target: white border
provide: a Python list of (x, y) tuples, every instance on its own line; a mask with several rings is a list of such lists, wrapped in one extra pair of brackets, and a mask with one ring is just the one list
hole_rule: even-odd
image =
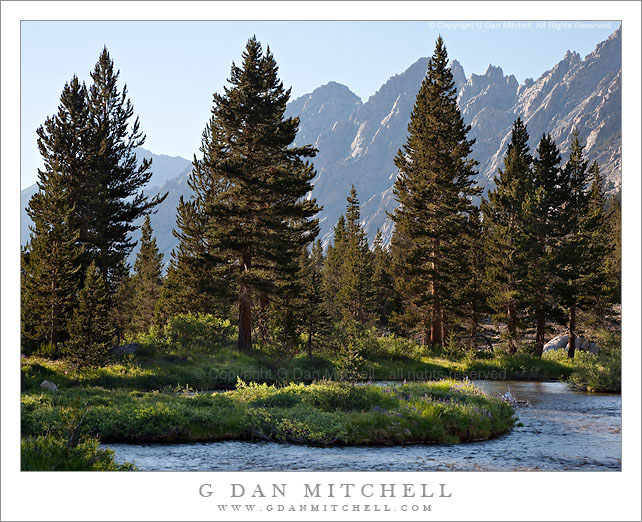
[[(640, 520), (640, 171), (640, 3), (634, 2), (305, 2), (2, 2), (1, 180), (2, 192), (2, 403), (2, 520), (213, 520), (221, 518), (211, 500), (199, 498), (197, 489), (201, 483), (337, 482), (410, 482), (447, 483), (454, 496), (447, 502), (433, 502), (433, 512), (425, 518), (444, 520), (532, 520), (555, 519), (578, 520)], [(20, 19), (190, 19), (256, 19), (295, 20), (320, 18), (349, 20), (458, 19), (464, 16), (471, 19), (623, 19), (623, 236), (624, 319), (623, 410), (623, 471), (614, 473), (577, 472), (573, 473), (419, 473), (139, 473), (51, 474), (19, 472), (19, 375), (18, 371), (19, 279), (19, 179)], [(291, 518), (391, 520), (391, 513), (324, 514), (293, 514)], [(260, 513), (265, 520), (282, 520), (285, 513)]]

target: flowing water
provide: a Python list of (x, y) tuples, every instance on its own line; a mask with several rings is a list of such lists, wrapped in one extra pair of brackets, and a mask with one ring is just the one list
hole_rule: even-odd
[(233, 441), (208, 443), (139, 445), (129, 444), (108, 444), (115, 452), (117, 461), (133, 461), (142, 470), (171, 471), (401, 471), (488, 470), (492, 471), (539, 470), (621, 470), (621, 395), (590, 394), (572, 390), (566, 383), (553, 383), (497, 381), (476, 381), (477, 385), (490, 394), (510, 392), (518, 399), (531, 401), (531, 408), (516, 408), (517, 415), (523, 426), (492, 440), (454, 445), (438, 444), (421, 444), (397, 446), (315, 447), (267, 442), (247, 442)]

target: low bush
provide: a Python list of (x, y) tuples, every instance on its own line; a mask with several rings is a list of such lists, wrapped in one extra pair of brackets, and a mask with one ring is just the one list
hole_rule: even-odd
[(135, 466), (130, 463), (117, 464), (114, 459), (114, 450), (99, 448), (99, 441), (94, 438), (84, 438), (72, 445), (62, 438), (52, 435), (42, 435), (23, 438), (21, 442), (21, 471), (125, 471), (136, 470)]
[(543, 360), (567, 365), (570, 369), (567, 376), (571, 385), (577, 389), (592, 392), (598, 392), (621, 393), (621, 336), (607, 331), (600, 331), (597, 340), (601, 351), (597, 354), (577, 350), (573, 359), (569, 359), (565, 350), (550, 351), (543, 355)]
[(169, 319), (164, 329), (165, 335), (172, 347), (184, 349), (189, 351), (194, 350), (212, 351), (226, 336), (231, 327), (230, 321), (227, 319), (223, 320), (211, 314), (201, 314), (183, 313)]

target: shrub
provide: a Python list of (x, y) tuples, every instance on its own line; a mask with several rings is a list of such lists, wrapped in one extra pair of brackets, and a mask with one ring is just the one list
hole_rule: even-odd
[(180, 314), (168, 320), (164, 330), (167, 339), (171, 346), (179, 349), (211, 351), (217, 343), (219, 343), (224, 338), (231, 326), (230, 321), (218, 318), (211, 314), (194, 314), (190, 313)]
[(135, 466), (130, 463), (117, 464), (114, 459), (114, 451), (110, 449), (99, 448), (99, 441), (94, 438), (84, 438), (73, 444), (53, 435), (43, 435), (45, 436), (29, 437), (23, 438), (21, 442), (21, 471), (123, 471), (136, 470)]
[(601, 349), (599, 354), (577, 351), (573, 363), (573, 371), (569, 380), (574, 387), (592, 392), (621, 392), (621, 336), (602, 331), (599, 341)]
[(61, 356), (61, 352), (60, 348), (56, 344), (50, 343), (41, 343), (32, 353), (34, 356), (41, 357), (53, 360), (57, 359)]
[(392, 360), (396, 360), (419, 359), (425, 355), (424, 347), (413, 341), (393, 334), (379, 338), (379, 344), (381, 348), (380, 356)]

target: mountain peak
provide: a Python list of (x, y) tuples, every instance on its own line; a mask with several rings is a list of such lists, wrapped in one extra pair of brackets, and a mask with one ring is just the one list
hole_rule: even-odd
[(572, 63), (570, 64), (576, 63), (582, 61), (581, 55), (577, 52), (567, 50), (562, 61)]
[(484, 75), (492, 79), (503, 79), (504, 76), (502, 67), (497, 66), (493, 66), (490, 62)]
[(308, 95), (303, 96), (317, 96), (322, 94), (331, 95), (342, 95), (355, 98), (360, 101), (362, 100), (345, 85), (334, 81), (329, 81), (328, 83), (320, 86), (313, 90), (313, 92)]
[(451, 67), (450, 65), (452, 75), (456, 85), (459, 90), (466, 81), (465, 71), (463, 67), (459, 61), (455, 59), (451, 61)]

